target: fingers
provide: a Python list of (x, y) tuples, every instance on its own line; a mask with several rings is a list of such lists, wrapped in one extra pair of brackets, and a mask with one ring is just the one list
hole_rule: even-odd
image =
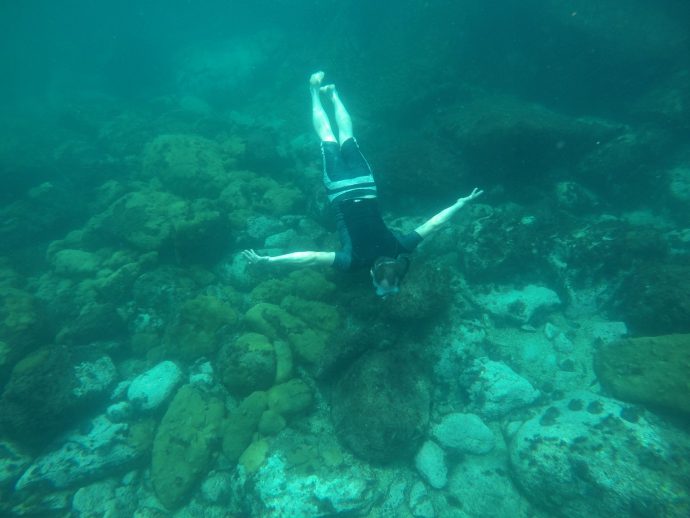
[(253, 249), (248, 249), (250, 250), (244, 250), (242, 253), (243, 257), (251, 263), (255, 263), (259, 261), (259, 257)]

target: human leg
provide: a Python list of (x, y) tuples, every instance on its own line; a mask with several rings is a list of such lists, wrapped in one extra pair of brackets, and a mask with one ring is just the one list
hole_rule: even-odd
[(321, 82), (324, 76), (324, 72), (320, 71), (311, 75), (310, 80), (310, 92), (312, 104), (312, 117), (314, 128), (320, 139), (325, 142), (337, 142), (331, 127), (330, 122), (321, 102), (320, 95)]
[(348, 139), (353, 137), (352, 121), (350, 116), (339, 96), (334, 84), (321, 87), (321, 92), (329, 96), (329, 97), (333, 103), (337, 126), (338, 126), (338, 140), (341, 145)]

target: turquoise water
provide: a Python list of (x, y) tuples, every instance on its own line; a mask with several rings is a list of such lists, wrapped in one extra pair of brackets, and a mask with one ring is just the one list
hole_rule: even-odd
[[(519, 516), (687, 516), (690, 505), (689, 426), (690, 316), (690, 7), (681, 0), (593, 0), (334, 2), (297, 1), (45, 2), (29, 0), (0, 6), (0, 515), (15, 516), (450, 517)], [(309, 77), (325, 70), (323, 85), (334, 84), (353, 121), (353, 134), (376, 179), (381, 216), (394, 232), (409, 233), (478, 187), (484, 194), (459, 207), (410, 254), (411, 264), (396, 296), (376, 297), (368, 268), (346, 273), (327, 265), (342, 247), (322, 182), (321, 150), (312, 123)], [(241, 252), (251, 249), (268, 258), (299, 252), (325, 252), (319, 265), (283, 258), (283, 263), (253, 264)], [(326, 91), (320, 97), (333, 127), (337, 117)]]

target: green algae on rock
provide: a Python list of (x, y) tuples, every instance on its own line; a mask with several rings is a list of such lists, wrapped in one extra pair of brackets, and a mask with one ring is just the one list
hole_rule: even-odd
[(306, 383), (298, 378), (295, 378), (287, 382), (273, 387), (268, 391), (268, 407), (272, 410), (282, 415), (286, 416), (297, 414), (303, 412), (311, 406), (313, 399), (312, 391)]
[(429, 421), (430, 409), (430, 395), (426, 385), (413, 368), (411, 360), (398, 352), (370, 352), (355, 362), (338, 382), (333, 393), (332, 408), (332, 417), (336, 433), (343, 444), (360, 457), (370, 462), (385, 463), (398, 459), (408, 459), (416, 450), (424, 436)]
[(276, 378), (276, 368), (277, 364), (276, 353), (272, 343), (266, 336), (256, 333), (245, 333), (232, 342), (227, 343), (221, 347), (216, 364), (221, 381), (230, 392), (237, 395), (244, 396), (258, 390), (265, 390), (271, 387)]
[(616, 398), (690, 414), (690, 333), (652, 337), (630, 338), (604, 345), (597, 351), (595, 358), (595, 369), (602, 385), (611, 391)]
[(181, 505), (195, 485), (210, 469), (225, 411), (223, 401), (190, 385), (185, 385), (178, 390), (160, 424), (153, 443), (151, 477), (153, 486), (160, 501), (169, 509), (173, 509)]
[(244, 450), (248, 447), (259, 424), (261, 417), (268, 405), (266, 392), (257, 391), (251, 394), (244, 399), (236, 410), (230, 411), (225, 421), (222, 434), (223, 436), (222, 445), (224, 454), (232, 461), (237, 461)]
[(168, 351), (176, 357), (186, 360), (193, 360), (203, 356), (213, 356), (221, 345), (223, 336), (228, 335), (237, 323), (237, 314), (234, 308), (224, 301), (209, 295), (200, 295), (186, 302), (180, 309), (175, 323), (170, 326), (164, 338), (164, 343)]

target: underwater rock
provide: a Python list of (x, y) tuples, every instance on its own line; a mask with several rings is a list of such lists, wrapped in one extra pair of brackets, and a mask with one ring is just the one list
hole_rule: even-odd
[(234, 158), (243, 151), (242, 146), (225, 146), (215, 141), (198, 135), (183, 134), (160, 135), (146, 145), (143, 154), (142, 173), (145, 178), (157, 178), (166, 190), (180, 196), (188, 198), (203, 197), (215, 197), (224, 187), (229, 173), (228, 168), (234, 165)]
[(494, 447), (496, 441), (493, 433), (490, 428), (486, 426), (479, 416), (472, 414), (453, 413), (445, 416), (440, 423), (434, 426), (432, 430), (432, 435), (444, 448), (470, 454), (484, 454), (490, 452)]
[(168, 509), (176, 508), (184, 501), (195, 484), (209, 471), (211, 463), (220, 435), (220, 430), (225, 411), (224, 405), (221, 400), (190, 385), (185, 385), (179, 389), (169, 406), (157, 430), (153, 445), (151, 472), (151, 480), (157, 496)]
[(690, 399), (688, 383), (690, 376), (690, 334), (649, 337), (629, 338), (603, 345), (596, 350), (594, 367), (601, 384), (619, 399), (690, 414)]
[(76, 491), (72, 500), (72, 515), (76, 518), (91, 518), (97, 516), (133, 516), (137, 505), (136, 487), (130, 486), (123, 486), (118, 479), (112, 478), (96, 482), (83, 487)]
[(499, 455), (469, 456), (462, 458), (451, 471), (446, 489), (449, 495), (462, 503), (462, 510), (465, 515), (475, 518), (495, 518), (499, 517), (526, 518), (546, 515), (536, 514), (534, 508), (520, 492), (509, 476), (510, 468), (505, 451), (502, 447)]
[(66, 435), (60, 447), (37, 458), (17, 482), (15, 487), (17, 491), (45, 489), (62, 489), (112, 474), (116, 470), (130, 466), (150, 449), (154, 423), (146, 421), (132, 425), (113, 423), (104, 416), (99, 416), (88, 422), (87, 432), (74, 431)]
[(305, 475), (290, 470), (288, 465), (279, 454), (272, 454), (253, 477), (251, 516), (269, 516), (273, 518), (289, 518), (331, 515), (354, 516), (364, 516), (381, 494), (381, 489), (376, 477), (367, 467), (359, 464), (334, 473)]
[(492, 361), (487, 358), (479, 358), (474, 360), (472, 367), (463, 374), (469, 397), (473, 407), (482, 415), (489, 418), (499, 418), (516, 409), (529, 405), (539, 398), (540, 392), (533, 387), (530, 382), (516, 373), (504, 363)]
[(169, 398), (182, 380), (182, 373), (179, 367), (173, 361), (163, 361), (133, 379), (127, 390), (127, 398), (135, 408), (146, 411), (156, 409)]
[(245, 315), (245, 321), (249, 329), (265, 335), (273, 340), (280, 339), (289, 342), (295, 355), (308, 364), (316, 365), (323, 360), (327, 347), (327, 339), (332, 331), (339, 325), (340, 319), (339, 314), (336, 309), (329, 305), (315, 301), (309, 301), (296, 297), (284, 297), (282, 306), (268, 303), (259, 303), (249, 309)]
[(411, 322), (428, 319), (443, 314), (443, 310), (447, 308), (453, 295), (453, 290), (451, 286), (452, 269), (434, 260), (428, 260), (412, 266), (409, 273), (405, 278), (403, 286), (399, 294), (384, 301), (377, 301), (382, 308), (385, 316), (392, 320), (400, 322)]
[(136, 249), (143, 251), (153, 251), (171, 247), (175, 231), (175, 223), (184, 219), (189, 209), (188, 203), (173, 195), (165, 192), (152, 190), (130, 192), (117, 200), (105, 211), (93, 217), (87, 224), (85, 228), (85, 233), (101, 240), (105, 237), (123, 241)]
[(410, 488), (408, 500), (408, 506), (410, 510), (415, 518), (435, 518), (436, 514), (429, 492), (423, 482), (418, 481)]
[(270, 409), (284, 416), (288, 416), (298, 414), (308, 409), (311, 405), (313, 401), (312, 389), (302, 380), (295, 378), (285, 383), (273, 386), (268, 392), (268, 397), (267, 402)]
[(83, 250), (69, 249), (64, 249), (57, 252), (52, 259), (52, 265), (54, 270), (57, 275), (66, 277), (79, 278), (91, 276), (97, 272), (101, 261), (97, 255)]
[(5, 433), (20, 443), (32, 447), (45, 445), (79, 419), (82, 413), (98, 403), (107, 399), (110, 389), (116, 381), (116, 370), (110, 358), (96, 351), (55, 346), (41, 348), (27, 356), (15, 365), (0, 399), (0, 425)]
[(644, 336), (651, 336), (678, 333), (690, 333), (690, 265), (686, 263), (665, 263), (653, 262), (640, 265), (626, 276), (616, 292), (614, 300), (614, 307), (619, 316), (629, 327), (632, 333)]
[(276, 379), (276, 353), (272, 343), (266, 336), (256, 333), (245, 333), (232, 342), (227, 343), (220, 348), (216, 364), (220, 379), (226, 388), (232, 393), (239, 396), (245, 396), (258, 390), (265, 390), (271, 387)]
[(163, 341), (168, 354), (176, 358), (189, 361), (195, 360), (201, 357), (213, 357), (226, 339), (232, 335), (238, 322), (238, 315), (233, 306), (220, 298), (210, 295), (199, 295), (194, 298), (185, 302), (178, 310), (175, 322), (167, 328)]
[(123, 318), (114, 304), (110, 303), (84, 302), (78, 313), (56, 335), (56, 343), (63, 344), (85, 344), (107, 340), (121, 336), (127, 329)]
[[(4, 374), (19, 358), (41, 345), (41, 340), (44, 336), (46, 331), (42, 312), (36, 299), (33, 295), (25, 291), (13, 287), (0, 285), (0, 342), (0, 377)], [(4, 382), (0, 382), (1, 387)]]
[[(32, 458), (14, 443), (0, 439), (0, 495), (3, 495), (7, 487), (13, 485), (25, 470), (32, 463)], [(0, 505), (0, 511), (3, 509)]]
[(559, 296), (552, 290), (543, 286), (528, 285), (521, 289), (494, 289), (489, 294), (476, 295), (475, 299), (484, 309), (496, 317), (504, 320), (522, 324), (530, 323), (539, 316), (560, 305), (561, 303)]
[(445, 460), (445, 454), (442, 448), (433, 441), (426, 441), (418, 452), (415, 457), (415, 466), (417, 470), (432, 488), (441, 489), (447, 485), (447, 468)]
[(415, 370), (411, 360), (399, 352), (369, 352), (356, 361), (338, 381), (332, 395), (332, 420), (339, 440), (349, 449), (365, 460), (378, 463), (384, 463), (399, 459), (409, 459), (420, 445), (429, 420), (430, 395), (424, 381)]
[(230, 411), (225, 420), (222, 433), (222, 442), (223, 452), (230, 461), (237, 461), (243, 452), (250, 444), (253, 436), (259, 425), (262, 416), (267, 408), (267, 394), (264, 392), (254, 392), (245, 398), (236, 409)]
[(632, 514), (645, 514), (654, 516), (685, 517), (690, 509), (690, 499), (682, 462), (677, 464), (676, 447), (658, 426), (651, 423), (645, 416), (644, 412), (613, 400), (586, 392), (574, 392), (566, 398), (541, 409), (538, 414), (522, 424), (509, 445), (511, 465), (517, 482), (531, 500), (553, 512), (566, 517), (599, 516), (628, 516)]

